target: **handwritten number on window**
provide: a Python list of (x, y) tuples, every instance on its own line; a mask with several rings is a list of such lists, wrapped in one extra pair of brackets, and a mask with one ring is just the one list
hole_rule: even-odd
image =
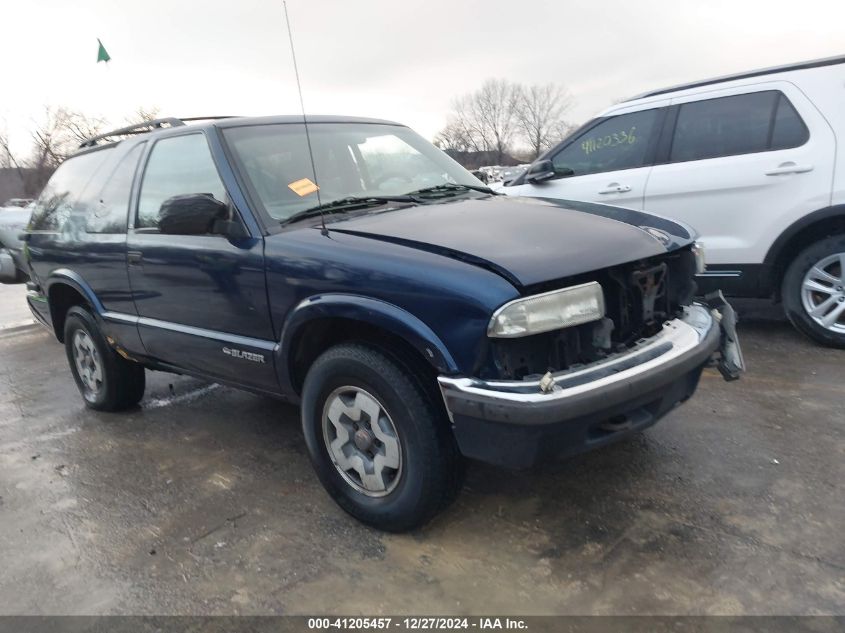
[(602, 149), (624, 145), (632, 145), (636, 143), (638, 139), (636, 135), (636, 126), (632, 126), (628, 131), (622, 130), (618, 132), (609, 134), (599, 137), (595, 137), (586, 139), (581, 143), (581, 147), (585, 154), (589, 155), (594, 152)]

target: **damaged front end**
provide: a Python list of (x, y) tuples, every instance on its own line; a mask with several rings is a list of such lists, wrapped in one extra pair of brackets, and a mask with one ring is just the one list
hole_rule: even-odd
[[(607, 269), (567, 280), (566, 286), (594, 282), (601, 286), (604, 299), (604, 314), (597, 320), (574, 326), (517, 338), (489, 338), (485, 356), (478, 368), (478, 377), (514, 380), (528, 380), (545, 374), (585, 366), (625, 352), (638, 342), (656, 335), (665, 322), (679, 317), (685, 307), (691, 305), (696, 293), (694, 278), (696, 267), (695, 255), (689, 248), (660, 256)], [(534, 295), (559, 287), (561, 282), (551, 282), (526, 289), (525, 295)]]
[[(543, 457), (567, 455), (594, 448), (648, 427), (694, 393), (704, 366), (714, 363), (726, 380), (735, 380), (745, 368), (736, 332), (736, 314), (720, 293), (707, 297), (705, 303), (695, 302), (695, 254), (688, 248), (661, 256), (616, 267), (574, 280), (580, 283), (547, 294), (576, 291), (600, 284), (603, 298), (599, 315), (594, 302), (581, 303), (573, 312), (576, 325), (522, 336), (497, 337), (495, 330), (488, 340), (487, 358), (483, 366), (488, 375), (439, 377), (439, 385), (462, 452), (472, 458), (513, 467), (528, 467)], [(551, 321), (544, 316), (536, 330)]]
[(738, 318), (734, 309), (726, 300), (720, 290), (706, 295), (704, 299), (720, 325), (721, 337), (719, 356), (715, 360), (716, 367), (726, 381), (737, 380), (745, 370), (745, 364), (736, 329)]

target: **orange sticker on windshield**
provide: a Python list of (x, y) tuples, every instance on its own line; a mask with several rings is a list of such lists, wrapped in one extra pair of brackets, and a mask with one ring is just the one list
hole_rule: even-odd
[(316, 191), (320, 188), (308, 178), (304, 178), (288, 184), (288, 187), (299, 196), (303, 197)]

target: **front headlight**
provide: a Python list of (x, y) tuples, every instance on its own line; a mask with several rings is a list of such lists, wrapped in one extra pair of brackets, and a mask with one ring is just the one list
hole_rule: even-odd
[(696, 274), (700, 274), (704, 273), (706, 269), (705, 249), (703, 243), (699, 242), (694, 242), (691, 250), (695, 258)]
[(603, 292), (599, 282), (591, 282), (584, 284), (515, 300), (504, 305), (493, 314), (488, 329), (488, 336), (499, 338), (516, 338), (564, 328), (598, 320), (604, 317), (605, 311)]

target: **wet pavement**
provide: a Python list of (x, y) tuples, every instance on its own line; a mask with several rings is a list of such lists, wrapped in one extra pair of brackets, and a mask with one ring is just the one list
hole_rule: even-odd
[(42, 328), (0, 335), (0, 613), (79, 614), (469, 613), (554, 614), (845, 614), (845, 458), (845, 352), (817, 347), (764, 310), (747, 312), (740, 329), (750, 373), (739, 383), (727, 384), (707, 369), (696, 397), (636, 439), (531, 472), (514, 472), (472, 463), (466, 485), (456, 504), (427, 527), (409, 535), (386, 535), (357, 524), (330, 501), (311, 472), (295, 408), (272, 400), (187, 378), (148, 372), (148, 391), (140, 409), (121, 415), (90, 412), (82, 404), (66, 366), (64, 350)]
[(10, 285), (0, 284), (0, 332), (33, 323), (34, 319), (26, 303), (26, 288), (24, 284), (20, 284)]

